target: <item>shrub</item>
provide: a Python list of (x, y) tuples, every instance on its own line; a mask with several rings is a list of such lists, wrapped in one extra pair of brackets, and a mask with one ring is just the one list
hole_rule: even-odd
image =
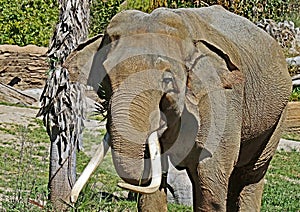
[(122, 2), (122, 0), (94, 0), (91, 6), (91, 17), (89, 31), (90, 29), (90, 36), (95, 36), (95, 35), (103, 33), (106, 27), (113, 16), (117, 14), (120, 10), (120, 6)]
[(0, 0), (0, 44), (14, 44), (22, 46), (29, 44), (34, 44), (40, 46), (48, 46), (49, 41), (53, 33), (53, 29), (58, 19), (58, 13), (59, 15), (57, 0)]
[[(48, 46), (53, 33), (54, 28), (59, 18), (59, 9), (57, 0), (0, 0), (0, 44), (12, 44), (22, 46), (33, 44), (40, 46)], [(90, 37), (103, 32), (110, 20), (119, 10), (122, 0), (94, 0), (91, 6), (91, 14)]]
[(292, 92), (291, 96), (290, 97), (290, 101), (300, 101), (300, 87), (295, 87)]
[(177, 8), (188, 7), (200, 7), (218, 4), (221, 5), (230, 11), (234, 13), (245, 17), (254, 22), (258, 21), (264, 18), (271, 19), (276, 20), (274, 21), (292, 20), (300, 25), (300, 20), (299, 13), (300, 13), (298, 0), (234, 0), (205, 0), (201, 1), (181, 0), (127, 0), (128, 4), (128, 8), (133, 9), (137, 9), (141, 10), (145, 12), (150, 12), (156, 8), (161, 7)]
[(247, 1), (241, 0), (206, 0), (205, 2), (210, 5), (214, 4), (218, 4), (222, 5), (227, 9), (234, 13), (242, 16), (254, 22), (258, 21), (265, 18), (268, 19), (272, 19), (276, 21), (290, 20), (290, 16), (298, 10), (296, 6), (298, 3), (295, 2), (298, 0), (251, 0)]

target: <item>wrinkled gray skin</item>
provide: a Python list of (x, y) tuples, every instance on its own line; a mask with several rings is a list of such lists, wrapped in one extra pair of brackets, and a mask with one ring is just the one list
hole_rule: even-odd
[[(158, 131), (162, 154), (169, 157), (172, 163), (179, 169), (186, 169), (193, 185), (194, 211), (259, 211), (263, 187), (263, 179), (270, 161), (278, 144), (285, 109), (291, 89), (291, 83), (280, 47), (272, 38), (247, 20), (228, 12), (219, 6), (199, 9), (157, 9), (149, 15), (138, 11), (126, 11), (114, 16), (103, 38), (95, 38), (80, 47), (74, 55), (66, 62), (66, 66), (75, 72), (82, 67), (88, 70), (89, 75), (79, 76), (78, 80), (93, 86), (98, 92), (105, 91), (105, 98), (109, 101), (107, 129), (111, 137), (113, 161), (118, 174), (128, 183), (136, 185), (149, 183), (151, 174), (148, 156), (147, 139), (152, 132)], [(157, 201), (154, 206), (159, 207)]]

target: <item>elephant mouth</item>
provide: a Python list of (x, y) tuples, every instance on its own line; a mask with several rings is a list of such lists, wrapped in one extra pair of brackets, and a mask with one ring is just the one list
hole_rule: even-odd
[(152, 174), (151, 179), (151, 183), (147, 186), (137, 186), (126, 183), (118, 183), (118, 186), (124, 189), (131, 190), (131, 191), (143, 194), (148, 194), (153, 193), (159, 189), (161, 182), (162, 176), (161, 155), (160, 145), (159, 142), (158, 135), (157, 131), (154, 131), (148, 138), (148, 143), (150, 155), (151, 163), (151, 172)]

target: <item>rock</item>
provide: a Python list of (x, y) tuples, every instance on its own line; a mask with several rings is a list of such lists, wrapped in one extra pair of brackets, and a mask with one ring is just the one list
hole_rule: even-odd
[(35, 88), (31, 89), (27, 89), (21, 92), (23, 93), (30, 96), (35, 98), (35, 99), (39, 100), (43, 90), (42, 88)]
[(296, 79), (298, 80), (293, 80), (293, 86), (295, 87), (300, 86), (300, 79)]
[(287, 58), (286, 60), (289, 65), (293, 65), (300, 66), (300, 56), (295, 56), (297, 57)]
[(281, 151), (285, 151), (289, 152), (294, 151), (300, 152), (300, 142), (296, 141), (287, 140), (285, 139), (281, 139), (278, 146), (277, 150)]
[(0, 45), (0, 50), (1, 52), (5, 52), (6, 54), (15, 53), (23, 53), (37, 56), (38, 55), (45, 55), (47, 53), (48, 49), (49, 48), (44, 47), (40, 47), (33, 45), (29, 45), (22, 47), (15, 45), (8, 45), (4, 44), (6, 45)]
[[(292, 77), (292, 83), (294, 87), (300, 86), (300, 74), (298, 74)], [(300, 66), (300, 56), (299, 58), (299, 68)]]
[(20, 104), (26, 106), (35, 105), (38, 103), (38, 99), (24, 93), (23, 92), (8, 85), (6, 85), (0, 82), (0, 101), (5, 102), (13, 103), (16, 104)]
[(168, 180), (167, 180), (169, 185), (174, 189), (175, 197), (176, 198), (174, 198), (169, 190), (168, 190), (167, 194), (168, 202), (174, 203), (188, 205), (192, 205), (193, 203), (192, 190), (192, 185), (188, 176), (185, 170), (180, 171), (175, 168), (171, 163), (169, 160), (169, 167)]

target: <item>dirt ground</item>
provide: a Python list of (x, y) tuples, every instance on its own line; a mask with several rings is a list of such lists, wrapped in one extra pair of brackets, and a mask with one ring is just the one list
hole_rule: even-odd
[[(31, 108), (25, 107), (14, 106), (0, 105), (0, 129), (7, 129), (11, 126), (16, 125), (20, 125), (26, 127), (29, 125), (37, 125), (35, 119), (38, 119), (42, 120), (42, 117), (35, 117), (39, 109), (36, 107)], [(92, 156), (97, 146), (101, 141), (99, 138), (101, 135), (105, 128), (105, 123), (97, 120), (93, 120), (89, 119), (84, 122), (85, 126), (84, 134), (83, 139), (84, 151), (87, 155)], [(0, 130), (0, 145), (4, 145), (8, 141), (13, 141), (18, 142), (20, 139), (14, 135), (13, 135), (5, 130)], [(89, 138), (92, 136), (94, 139), (93, 141), (89, 141)], [(99, 140), (99, 141), (95, 142), (94, 143), (95, 139)]]

